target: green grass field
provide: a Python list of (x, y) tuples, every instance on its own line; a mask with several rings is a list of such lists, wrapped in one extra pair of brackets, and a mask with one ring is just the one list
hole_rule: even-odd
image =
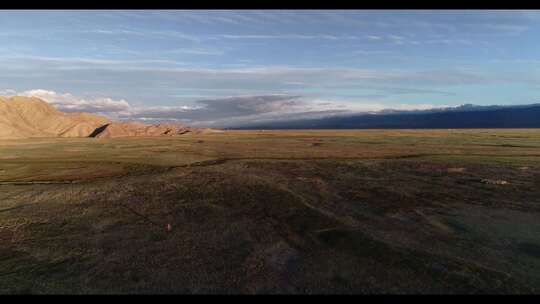
[(0, 293), (540, 293), (540, 130), (499, 130), (376, 130), (242, 131), (172, 137), (101, 139), (97, 138), (0, 140)]

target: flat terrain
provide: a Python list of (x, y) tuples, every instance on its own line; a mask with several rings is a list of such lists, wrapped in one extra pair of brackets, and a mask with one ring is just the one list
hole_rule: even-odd
[(307, 131), (227, 131), (223, 133), (144, 138), (72, 138), (0, 140), (0, 293), (540, 293), (540, 130), (329, 130)]

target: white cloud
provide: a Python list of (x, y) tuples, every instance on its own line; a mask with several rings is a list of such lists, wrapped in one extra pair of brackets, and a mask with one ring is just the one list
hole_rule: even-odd
[(11, 96), (16, 95), (17, 92), (15, 90), (11, 89), (2, 89), (4, 90), (0, 90), (0, 96)]
[(368, 35), (367, 38), (371, 40), (378, 40), (383, 39), (379, 36), (373, 35)]
[[(174, 107), (150, 107), (135, 109), (127, 113), (122, 114), (120, 118), (148, 121), (180, 121), (195, 126), (205, 126), (224, 127), (256, 122), (290, 119), (319, 118), (332, 115), (374, 112), (385, 110), (389, 108), (381, 104), (366, 102), (351, 102), (335, 100), (315, 99), (308, 99), (302, 96), (283, 94), (273, 94), (271, 95), (248, 95), (209, 99), (196, 101), (197, 106), (191, 107), (182, 106)], [(427, 104), (415, 105), (400, 104), (394, 109), (399, 110), (415, 110), (436, 108), (437, 106)]]
[(183, 54), (202, 55), (223, 55), (225, 52), (222, 50), (217, 49), (197, 48), (179, 48), (175, 49), (169, 50), (163, 52), (163, 53), (168, 54)]
[(125, 99), (116, 100), (106, 97), (87, 98), (89, 99), (77, 97), (69, 93), (58, 93), (54, 91), (39, 89), (35, 89), (18, 93), (17, 95), (23, 96), (36, 97), (41, 99), (57, 107), (59, 110), (73, 112), (89, 112), (109, 114), (114, 116), (114, 113), (127, 112), (130, 108), (129, 104)]
[(501, 75), (486, 74), (473, 70), (466, 70), (456, 67), (439, 70), (416, 70), (376, 69), (336, 67), (307, 67), (270, 65), (266, 66), (225, 67), (217, 68), (188, 66), (180, 62), (165, 60), (152, 60), (128, 61), (84, 58), (17, 57), (0, 58), (0, 64), (11, 78), (18, 77), (27, 82), (31, 79), (46, 77), (45, 81), (64, 83), (85, 80), (108, 81), (118, 87), (128, 88), (131, 92), (139, 90), (144, 87), (144, 92), (149, 92), (154, 84), (166, 85), (172, 88), (178, 84), (200, 89), (215, 88), (243, 89), (273, 91), (287, 89), (286, 82), (302, 82), (320, 85), (350, 85), (361, 86), (375, 83), (388, 85), (441, 86), (483, 84), (500, 80)]
[(302, 34), (292, 34), (270, 35), (241, 35), (225, 34), (220, 36), (221, 38), (228, 39), (318, 39), (339, 40), (343, 40), (341, 39), (350, 40), (359, 39), (359, 36), (349, 35), (340, 35), (318, 34), (308, 34), (310, 35)]

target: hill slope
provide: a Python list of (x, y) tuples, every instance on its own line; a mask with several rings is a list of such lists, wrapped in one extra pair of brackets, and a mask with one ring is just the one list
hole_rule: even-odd
[(40, 99), (32, 97), (24, 97), (16, 96), (10, 98), (0, 97), (0, 138), (48, 137), (75, 137), (86, 136), (94, 130), (104, 124), (112, 122), (104, 117), (92, 114), (84, 113), (65, 113), (59, 111), (44, 101)]
[(89, 136), (91, 137), (106, 138), (120, 137), (137, 136), (153, 136), (178, 135), (190, 132), (190, 130), (182, 126), (171, 124), (162, 124), (150, 125), (139, 123), (111, 123), (104, 126)]
[(161, 136), (180, 135), (191, 131), (191, 129), (175, 124), (157, 124), (153, 125), (138, 123), (115, 122), (105, 117), (88, 113), (66, 113), (59, 111), (46, 102), (38, 98), (17, 96), (8, 98), (0, 96), (0, 139), (9, 139), (39, 137), (99, 137), (106, 138), (136, 136)]

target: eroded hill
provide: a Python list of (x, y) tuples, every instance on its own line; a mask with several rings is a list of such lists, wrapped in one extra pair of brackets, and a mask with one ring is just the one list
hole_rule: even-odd
[(66, 113), (58, 110), (46, 102), (38, 98), (17, 96), (11, 97), (0, 97), (0, 139), (9, 139), (43, 137), (91, 137), (106, 138), (140, 136), (166, 136), (179, 135), (194, 131), (199, 134), (201, 130), (189, 128), (178, 124), (147, 124), (131, 122), (117, 122), (105, 117), (88, 113)]
[(112, 121), (107, 118), (89, 113), (66, 113), (59, 111), (44, 101), (40, 99), (32, 97), (24, 97), (17, 96), (9, 98), (0, 97), (0, 138), (17, 138), (40, 137), (82, 137), (87, 136), (97, 128)]

